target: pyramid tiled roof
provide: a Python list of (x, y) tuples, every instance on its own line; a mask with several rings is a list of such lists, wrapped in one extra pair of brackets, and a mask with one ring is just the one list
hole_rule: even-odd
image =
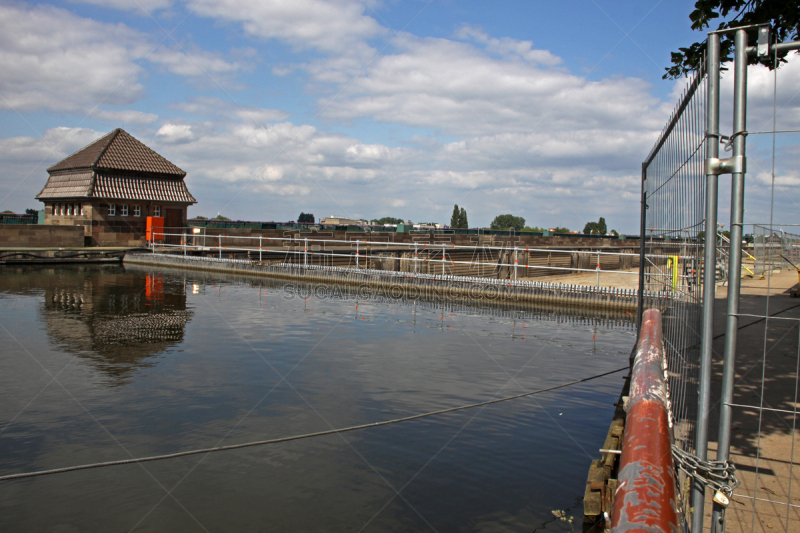
[(71, 155), (47, 169), (49, 173), (81, 169), (103, 169), (140, 172), (171, 175), (177, 177), (184, 177), (187, 173), (154, 151), (120, 128), (118, 128)]
[(50, 176), (45, 186), (36, 198), (43, 200), (49, 199), (89, 197), (115, 199), (196, 203), (196, 199), (190, 194), (183, 179), (187, 173), (167, 160), (121, 129), (116, 129), (47, 169)]

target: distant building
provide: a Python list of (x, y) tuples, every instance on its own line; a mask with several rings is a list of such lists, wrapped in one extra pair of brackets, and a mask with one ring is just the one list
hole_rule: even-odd
[(136, 245), (144, 243), (147, 216), (165, 217), (164, 228), (182, 228), (186, 226), (188, 206), (196, 203), (196, 199), (190, 194), (184, 181), (186, 172), (152, 150), (123, 130), (118, 128), (47, 169), (50, 178), (36, 198), (44, 203), (45, 224), (84, 226), (84, 236), (94, 245)]
[(357, 219), (351, 219), (341, 216), (332, 215), (326, 218), (322, 218), (320, 222), (321, 224), (344, 225), (369, 225), (368, 221)]

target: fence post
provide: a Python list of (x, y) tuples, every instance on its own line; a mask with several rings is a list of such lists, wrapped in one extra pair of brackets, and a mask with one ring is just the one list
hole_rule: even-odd
[[(736, 357), (740, 285), (744, 189), (744, 164), (741, 169), (732, 173), (731, 198), (730, 248), (728, 262), (728, 289), (725, 342), (718, 439), (717, 461), (727, 461), (729, 456), (732, 409), (730, 405), (733, 399), (734, 370)], [(746, 50), (748, 39), (746, 30), (740, 29), (735, 32), (734, 95), (733, 151), (732, 155), (734, 160), (739, 157), (745, 159), (747, 73), (748, 59)], [(725, 509), (715, 501), (712, 516), (712, 527), (719, 527), (720, 532), (724, 530)]]
[(259, 262), (261, 262), (263, 261), (262, 256), (262, 238), (263, 237), (259, 236)]
[(516, 246), (515, 245), (514, 252), (514, 279), (516, 282), (517, 278), (517, 274), (518, 256), (518, 250)]
[(218, 235), (218, 241), (219, 259), (221, 259), (221, 249), (222, 251), (221, 242), (221, 235)]
[(600, 266), (600, 253), (598, 249), (597, 257), (596, 276), (596, 286), (600, 287), (599, 286), (599, 282)]
[[(713, 328), (716, 275), (716, 241), (718, 198), (718, 178), (716, 174), (708, 173), (706, 177), (706, 189), (704, 255), (702, 326), (698, 394), (698, 413), (696, 425), (696, 454), (699, 460), (706, 461), (708, 454), (708, 428), (710, 404), (710, 387), (713, 345)], [(709, 34), (707, 48), (707, 67), (708, 77), (707, 96), (706, 159), (719, 157), (719, 90), (720, 76), (719, 65), (720, 39), (718, 34)], [(692, 516), (692, 531), (700, 533), (703, 528), (705, 492), (705, 485), (701, 482), (694, 480), (692, 505), (697, 511)]]
[(356, 240), (357, 247), (356, 256), (356, 269), (360, 268), (359, 267), (359, 242), (360, 241)]
[(183, 236), (183, 255), (186, 256), (186, 249), (187, 235), (184, 231)]
[(646, 242), (645, 238), (646, 230), (647, 211), (648, 207), (646, 202), (647, 200), (646, 189), (647, 172), (648, 162), (643, 162), (642, 167), (641, 197), (640, 235), (639, 252), (639, 270), (637, 312), (637, 340), (638, 338), (638, 331), (641, 326), (644, 309), (645, 273), (645, 260)]
[(304, 266), (307, 267), (308, 265), (308, 240), (306, 237), (304, 240)]

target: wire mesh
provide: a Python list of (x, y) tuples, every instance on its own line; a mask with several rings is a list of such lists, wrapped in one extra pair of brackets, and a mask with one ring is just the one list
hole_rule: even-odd
[[(716, 264), (707, 266), (715, 270), (716, 298), (724, 298), (728, 290), (736, 299), (736, 310), (735, 377), (732, 401), (724, 400), (719, 390), (724, 374), (717, 363), (711, 369), (711, 425), (718, 423), (716, 410), (733, 409), (729, 457), (735, 464), (739, 482), (721, 521), (710, 530), (734, 532), (800, 531), (800, 508), (798, 495), (800, 475), (795, 466), (800, 390), (800, 303), (788, 297), (800, 295), (800, 235), (795, 220), (776, 222), (776, 216), (793, 218), (796, 209), (785, 210), (786, 201), (796, 197), (797, 183), (785, 176), (796, 167), (796, 151), (789, 142), (778, 142), (779, 136), (798, 132), (793, 123), (778, 128), (778, 118), (796, 121), (796, 114), (781, 109), (791, 104), (797, 90), (790, 89), (788, 100), (780, 106), (777, 98), (779, 73), (786, 69), (775, 69), (771, 114), (772, 130), (749, 132), (772, 135), (771, 170), (765, 157), (752, 156), (748, 191), (757, 209), (759, 198), (769, 198), (769, 223), (753, 224), (751, 233), (745, 232), (741, 265), (731, 265), (732, 249), (742, 243), (731, 242), (721, 230), (705, 236), (705, 160), (707, 78), (702, 71), (692, 79), (643, 167), (643, 226), (645, 239), (641, 275), (646, 289), (670, 291), (673, 296), (664, 312), (664, 330), (676, 444), (688, 453), (697, 454), (695, 438), (702, 314), (703, 246), (716, 244)], [(717, 323), (714, 333), (714, 359), (720, 361), (727, 339)], [(738, 290), (728, 286), (730, 268), (742, 270)], [(717, 302), (714, 318), (731, 322), (725, 303)], [(783, 169), (775, 163), (781, 148), (784, 155), (795, 155)], [(710, 497), (704, 509), (694, 509), (705, 514), (705, 527), (711, 527)], [(727, 443), (716, 443), (718, 457), (727, 450)]]
[(792, 264), (800, 267), (800, 235), (767, 226), (755, 224), (753, 228), (754, 274), (761, 276), (770, 271), (792, 268)]
[(696, 420), (702, 307), (702, 280), (705, 198), (704, 157), (707, 89), (705, 72), (701, 71), (687, 85), (676, 108), (643, 166), (644, 224), (646, 231), (645, 254), (640, 275), (644, 276), (645, 290), (667, 291), (672, 294), (663, 311), (663, 324), (666, 354), (668, 365), (671, 409), (675, 425), (675, 441), (684, 451), (695, 452), (694, 429)]
[[(797, 93), (792, 81), (780, 82), (787, 69), (783, 67), (772, 72), (770, 117), (761, 117), (771, 122), (771, 145), (771, 162), (766, 158), (749, 172), (751, 176), (769, 178), (750, 180), (747, 191), (752, 196), (769, 197), (769, 223), (753, 224), (752, 231), (753, 242), (752, 255), (743, 254), (739, 332), (736, 359), (737, 378), (733, 390), (731, 423), (734, 430), (731, 440), (730, 457), (736, 465), (740, 485), (733, 494), (732, 503), (725, 512), (725, 530), (731, 532), (800, 531), (800, 508), (797, 497), (800, 474), (795, 467), (795, 452), (798, 433), (798, 405), (800, 386), (800, 304), (790, 296), (797, 296), (800, 261), (800, 238), (796, 217), (797, 184), (780, 175), (796, 167), (796, 158), (792, 154), (789, 135), (796, 131), (796, 104), (785, 110)], [(778, 99), (782, 86), (788, 100), (782, 103)], [(751, 153), (756, 154), (760, 146), (754, 143)], [(787, 198), (793, 205), (786, 209)]]

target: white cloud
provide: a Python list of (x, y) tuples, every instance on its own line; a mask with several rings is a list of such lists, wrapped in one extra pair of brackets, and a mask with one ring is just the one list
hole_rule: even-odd
[(241, 23), (246, 33), (259, 38), (280, 40), (298, 49), (316, 49), (321, 51), (352, 54), (356, 53), (363, 54), (368, 52), (367, 40), (386, 32), (372, 17), (364, 15), (365, 3), (353, 0), (190, 0), (187, 7), (199, 15)]
[(367, 116), (379, 121), (434, 129), (450, 135), (466, 136), (512, 132), (601, 130), (609, 132), (623, 130), (646, 131), (660, 127), (664, 118), (659, 108), (660, 102), (649, 94), (647, 84), (638, 79), (610, 79), (593, 82), (559, 69), (544, 68), (537, 64), (493, 57), (472, 45), (445, 39), (421, 38), (405, 35), (395, 41), (397, 53), (383, 56), (370, 65), (364, 74), (343, 87), (340, 94), (320, 102), (325, 116), (331, 119), (353, 119)]
[(230, 62), (223, 59), (218, 54), (199, 50), (193, 50), (185, 51), (160, 47), (148, 56), (148, 61), (164, 66), (171, 73), (186, 77), (202, 77), (206, 83), (214, 84), (214, 82), (225, 83), (226, 79), (220, 75), (232, 74), (238, 72), (244, 68), (244, 64), (239, 62)]
[(189, 142), (195, 139), (195, 136), (190, 125), (180, 124), (163, 124), (156, 133), (156, 137), (161, 141), (170, 144), (180, 144)]
[(465, 40), (471, 40), (483, 44), (488, 52), (508, 58), (515, 58), (552, 67), (562, 64), (562, 60), (547, 50), (538, 49), (534, 49), (531, 41), (518, 40), (506, 37), (500, 38), (493, 38), (480, 29), (469, 26), (462, 26), (456, 33), (457, 38)]
[(155, 122), (158, 118), (157, 114), (143, 112), (135, 110), (124, 110), (116, 111), (96, 109), (91, 111), (89, 116), (110, 122), (116, 123), (135, 124), (149, 124)]
[(171, 6), (171, 0), (75, 0), (84, 3), (96, 5), (107, 8), (113, 8), (123, 10), (138, 11), (147, 13), (151, 13), (157, 10), (165, 9)]
[[(0, 6), (0, 92), (0, 107), (19, 111), (42, 110), (86, 113), (98, 105), (122, 106), (132, 104), (146, 95), (141, 79), (148, 74), (138, 63), (145, 59), (179, 76), (193, 78), (208, 76), (222, 84), (229, 84), (228, 78), (249, 66), (243, 61), (229, 62), (216, 53), (194, 49), (187, 54), (172, 48), (154, 46), (149, 37), (122, 24), (111, 24), (80, 17), (62, 9), (44, 5), (32, 7), (13, 4)], [(125, 111), (131, 122), (141, 123), (152, 119), (146, 114), (139, 115)], [(99, 118), (104, 114), (113, 121), (114, 111), (101, 111), (93, 113)]]
[(127, 105), (143, 97), (144, 89), (139, 80), (142, 70), (133, 61), (145, 53), (140, 35), (123, 25), (106, 24), (76, 16), (64, 10), (44, 5), (28, 7), (13, 4), (0, 6), (0, 78), (0, 107), (20, 110), (41, 109), (59, 111), (77, 111), (91, 104)]

